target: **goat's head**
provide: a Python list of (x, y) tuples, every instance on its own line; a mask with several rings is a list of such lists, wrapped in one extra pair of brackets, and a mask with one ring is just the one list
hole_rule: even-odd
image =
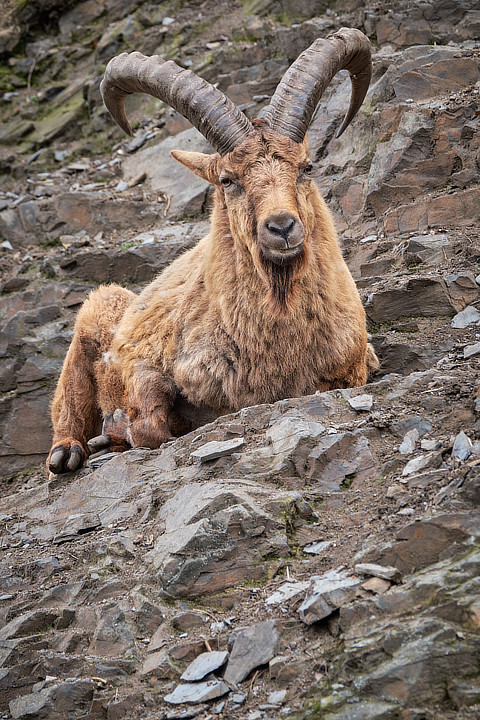
[(318, 102), (333, 76), (343, 68), (350, 72), (352, 87), (350, 106), (337, 135), (342, 133), (358, 111), (367, 91), (371, 76), (370, 42), (360, 31), (344, 28), (326, 39), (318, 39), (300, 55), (285, 74), (261, 120), (251, 122), (222, 92), (195, 74), (157, 56), (147, 58), (139, 53), (123, 54), (109, 62), (101, 88), (105, 104), (115, 120), (127, 133), (132, 134), (124, 108), (125, 97), (134, 92), (144, 92), (159, 98), (184, 115), (201, 132), (217, 151), (214, 155), (177, 151), (171, 152), (176, 159), (217, 187), (216, 210), (225, 209), (232, 235), (248, 248), (260, 273), (277, 280), (282, 276), (280, 296), (285, 294), (293, 272), (303, 266), (308, 258), (308, 237), (312, 227), (315, 203), (310, 202), (317, 191), (309, 176), (312, 170), (306, 139), (307, 130)]
[(255, 130), (242, 143), (225, 156), (177, 151), (172, 152), (174, 157), (194, 172), (217, 187), (215, 207), (228, 217), (229, 230), (235, 239), (249, 250), (260, 270), (271, 264), (284, 267), (298, 262), (303, 253), (305, 237), (311, 223), (311, 204), (308, 200), (312, 187), (309, 176), (312, 170), (306, 143), (297, 143), (271, 129), (265, 120), (257, 120), (253, 122)]

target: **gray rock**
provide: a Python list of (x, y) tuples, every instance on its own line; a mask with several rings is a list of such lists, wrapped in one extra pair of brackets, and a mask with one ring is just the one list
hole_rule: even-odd
[(304, 601), (297, 611), (304, 622), (309, 625), (325, 618), (332, 614), (336, 609), (349, 602), (355, 597), (356, 591), (361, 582), (358, 578), (354, 577), (344, 570), (334, 570), (321, 576), (314, 578), (311, 584)]
[(228, 651), (213, 651), (209, 652), (203, 653), (193, 660), (181, 676), (180, 680), (191, 681), (197, 681), (202, 679), (208, 674), (216, 670), (226, 663), (229, 655)]
[(451, 322), (451, 327), (457, 329), (462, 329), (473, 323), (477, 323), (480, 319), (480, 312), (473, 306), (468, 306), (460, 312), (456, 314), (453, 318)]
[(317, 542), (313, 542), (308, 544), (303, 547), (303, 552), (310, 554), (317, 555), (321, 554), (329, 547), (333, 544), (333, 541), (319, 541)]
[(244, 680), (253, 669), (270, 661), (278, 652), (280, 637), (274, 620), (269, 620), (254, 625), (240, 632), (236, 636), (224, 676), (225, 682), (237, 684)]
[(464, 358), (467, 359), (469, 358), (480, 354), (480, 342), (470, 345), (466, 346), (464, 349)]
[(268, 605), (275, 605), (283, 603), (300, 594), (305, 593), (312, 583), (309, 579), (305, 581), (290, 581), (283, 584), (273, 593), (266, 599), (265, 604)]
[(38, 691), (11, 700), (9, 704), (11, 716), (16, 720), (20, 718), (47, 718), (73, 717), (86, 713), (90, 706), (94, 692), (94, 683), (86, 680), (72, 680), (48, 685)]
[(226, 455), (229, 455), (239, 450), (244, 446), (245, 442), (243, 438), (234, 438), (234, 439), (221, 442), (217, 441), (212, 441), (207, 443), (190, 454), (195, 459), (204, 462), (222, 457)]
[(402, 573), (397, 568), (389, 566), (382, 566), (372, 563), (359, 563), (355, 565), (355, 572), (365, 575), (377, 577), (397, 583), (401, 582), (403, 578)]
[(91, 512), (92, 513), (82, 513), (74, 514), (68, 517), (60, 533), (54, 538), (54, 542), (57, 544), (71, 540), (78, 536), (94, 530), (101, 527), (101, 521), (99, 516), (95, 513)]
[(456, 312), (444, 282), (434, 278), (412, 278), (406, 280), (397, 288), (384, 290), (373, 293), (369, 298), (365, 307), (368, 317), (375, 323), (381, 323), (408, 316), (430, 317), (435, 316), (451, 316)]
[(439, 441), (434, 439), (429, 439), (426, 438), (422, 439), (420, 444), (422, 449), (427, 451), (431, 451), (438, 450), (442, 445), (443, 444)]
[(468, 436), (467, 436), (463, 430), (456, 437), (454, 443), (452, 451), (452, 456), (462, 461), (466, 460), (472, 453), (473, 447), (472, 442)]
[(305, 476), (316, 483), (319, 489), (327, 491), (337, 491), (357, 478), (362, 474), (367, 475), (375, 466), (375, 461), (370, 450), (368, 439), (359, 432), (336, 433), (321, 437), (313, 449), (304, 460), (301, 456), (296, 459), (296, 464), (300, 475)]
[(244, 703), (246, 699), (246, 694), (242, 693), (234, 693), (231, 697), (232, 702), (238, 705), (240, 705)]
[(318, 422), (297, 416), (293, 415), (287, 415), (276, 421), (266, 432), (266, 439), (271, 441), (272, 445), (271, 451), (275, 455), (286, 454), (292, 452), (297, 446), (301, 439), (308, 438), (315, 438), (325, 432), (325, 426)]
[(440, 466), (442, 462), (441, 452), (431, 452), (426, 455), (420, 455), (409, 461), (402, 471), (402, 476), (405, 477), (417, 473), (426, 468), (436, 468)]
[(373, 405), (373, 396), (368, 394), (362, 394), (352, 397), (348, 398), (348, 402), (351, 407), (357, 412), (370, 411)]
[(155, 680), (160, 679), (178, 679), (179, 671), (170, 658), (166, 650), (162, 649), (158, 651), (148, 654), (143, 663), (140, 673), (141, 677), (144, 677)]
[(226, 683), (220, 680), (212, 680), (210, 681), (195, 683), (186, 683), (178, 685), (172, 693), (164, 696), (164, 700), (170, 704), (193, 703), (199, 703), (220, 697), (230, 692), (230, 689)]
[(138, 151), (126, 158), (123, 164), (124, 178), (127, 183), (145, 172), (147, 179), (146, 183), (155, 191), (166, 194), (171, 199), (168, 216), (190, 216), (199, 214), (204, 204), (209, 185), (206, 181), (194, 175), (171, 156), (171, 150), (180, 148), (185, 151), (213, 152), (212, 148), (199, 132), (194, 128), (184, 131), (173, 137), (168, 138), (157, 144)]
[(415, 449), (416, 443), (420, 436), (418, 430), (415, 428), (406, 433), (404, 437), (402, 442), (399, 447), (399, 452), (404, 455), (413, 453)]

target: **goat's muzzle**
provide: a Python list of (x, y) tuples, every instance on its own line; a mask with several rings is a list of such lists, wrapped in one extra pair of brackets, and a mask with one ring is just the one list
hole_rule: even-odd
[(262, 253), (267, 259), (276, 264), (281, 265), (289, 264), (303, 252), (305, 232), (303, 224), (298, 217), (287, 211), (280, 211), (270, 215), (268, 218), (259, 224), (258, 233), (258, 239)]

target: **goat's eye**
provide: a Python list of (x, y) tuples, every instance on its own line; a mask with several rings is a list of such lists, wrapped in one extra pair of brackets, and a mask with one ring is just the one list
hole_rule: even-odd
[(308, 164), (304, 169), (304, 174), (309, 175), (311, 175), (313, 171), (313, 166), (312, 164)]
[(230, 177), (223, 177), (221, 178), (220, 179), (220, 183), (226, 188), (230, 187), (234, 184)]

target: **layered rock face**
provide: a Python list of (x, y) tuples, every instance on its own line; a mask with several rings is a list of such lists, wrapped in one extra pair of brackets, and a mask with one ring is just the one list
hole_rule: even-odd
[[(4, 718), (145, 718), (387, 720), (477, 718), (480, 712), (479, 495), (480, 441), (479, 41), (480, 13), (474, 0), (410, 3), (405, 0), (329, 3), (312, 0), (148, 4), (131, 0), (59, 4), (51, 0), (6, 3), (0, 30), (0, 358), (0, 474), (2, 478), (0, 584), (0, 712)], [(348, 103), (350, 80), (340, 72), (318, 106), (309, 134), (315, 178), (334, 215), (345, 255), (363, 297), (372, 340), (383, 366), (368, 386), (244, 409), (152, 451), (140, 450), (92, 459), (80, 473), (45, 479), (42, 464), (50, 445), (49, 403), (71, 336), (75, 313), (88, 292), (102, 282), (117, 282), (137, 290), (207, 232), (211, 188), (170, 158), (170, 149), (212, 151), (184, 119), (158, 101), (138, 96), (129, 99), (135, 137), (125, 138), (102, 107), (98, 87), (106, 63), (115, 53), (134, 49), (171, 58), (217, 84), (252, 118), (264, 107), (287, 67), (313, 40), (346, 25), (364, 30), (374, 46), (374, 79), (360, 114), (339, 140), (334, 138)]]

